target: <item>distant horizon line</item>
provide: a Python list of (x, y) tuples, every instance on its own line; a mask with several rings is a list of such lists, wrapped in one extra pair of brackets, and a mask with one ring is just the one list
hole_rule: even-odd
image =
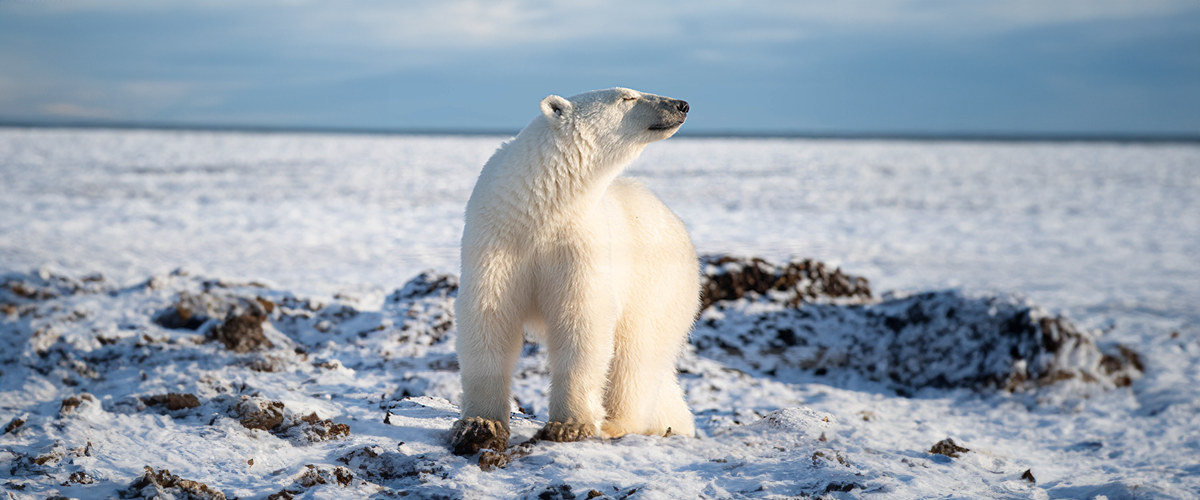
[[(811, 130), (806, 131), (698, 131), (682, 130), (674, 137), (688, 138), (883, 140), (936, 141), (1033, 142), (1098, 142), (1121, 143), (1200, 143), (1200, 133), (1095, 133), (1077, 132), (1073, 133), (1053, 132), (1042, 133), (1030, 132), (946, 132), (850, 131)], [(520, 129), (463, 128), (459, 129), (431, 127), (426, 128), (343, 127), (250, 125), (187, 124), (154, 122), (123, 122), (89, 121), (67, 122), (0, 120), (0, 128), (82, 129), (145, 130), (214, 132), (336, 134), (349, 135), (472, 136), (515, 136)]]

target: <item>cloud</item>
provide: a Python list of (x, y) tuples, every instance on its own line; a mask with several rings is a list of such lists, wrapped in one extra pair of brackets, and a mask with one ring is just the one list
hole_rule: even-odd
[(175, 3), (145, 0), (16, 3), (18, 11), (41, 15), (61, 15), (71, 13), (119, 12), (131, 16), (178, 16), (199, 15), (225, 20), (224, 37), (265, 40), (267, 34), (286, 45), (307, 48), (368, 48), (373, 52), (382, 48), (444, 52), (484, 49), (497, 50), (590, 40), (609, 43), (686, 40), (690, 42), (756, 43), (787, 42), (806, 36), (888, 32), (960, 37), (978, 37), (1041, 26), (1106, 20), (1150, 18), (1197, 10), (1195, 0), (1153, 0), (1133, 2), (1122, 0), (899, 0), (869, 0), (766, 2), (697, 1), (686, 3), (638, 0), (599, 1), (457, 0), (403, 2), (278, 0), (262, 2), (218, 1)]
[[(498, 104), (616, 84), (724, 100), (696, 109), (726, 109), (726, 115), (708, 114), (712, 128), (793, 126), (821, 112), (832, 125), (860, 107), (863, 126), (927, 119), (927, 108), (905, 109), (902, 102), (941, 102), (966, 121), (1017, 104), (1031, 109), (1061, 100), (1061, 91), (1039, 83), (1062, 73), (1081, 86), (1129, 86), (1176, 108), (1177, 92), (1162, 94), (1164, 86), (1195, 85), (1196, 56), (1180, 48), (1200, 40), (1200, 6), (1193, 0), (1116, 1), (1112, 0), (868, 0), (765, 2), (696, 1), (685, 3), (642, 0), (595, 1), (465, 0), (386, 2), (350, 0), (333, 3), (306, 0), (173, 2), (130, 0), (50, 2), (0, 2), (0, 92), (0, 119), (29, 116), (80, 116), (105, 112), (117, 120), (199, 120), (211, 123), (282, 120), (287, 123), (417, 127), (452, 123), (470, 126), (517, 126), (507, 115), (524, 116)], [(733, 102), (743, 94), (764, 97), (769, 106)], [(985, 101), (976, 101), (982, 88), (994, 89)], [(1135, 64), (1158, 73), (1131, 72)]]

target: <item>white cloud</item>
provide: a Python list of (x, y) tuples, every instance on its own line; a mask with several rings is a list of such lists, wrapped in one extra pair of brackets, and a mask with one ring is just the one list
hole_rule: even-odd
[(201, 51), (215, 47), (268, 47), (272, 53), (296, 60), (342, 61), (347, 67), (369, 67), (378, 73), (402, 67), (451, 65), (457, 53), (539, 53), (576, 43), (575, 49), (595, 51), (617, 46), (651, 53), (671, 48), (727, 53), (744, 49), (764, 49), (809, 38), (871, 36), (948, 40), (992, 35), (1033, 27), (1106, 20), (1147, 18), (1200, 9), (1195, 0), (1007, 0), (871, 0), (748, 2), (704, 0), (684, 3), (640, 0), (597, 1), (465, 0), (395, 2), (286, 0), (247, 3), (227, 0), (183, 3), (135, 0), (20, 3), (0, 3), (0, 8), (52, 16), (73, 11), (180, 17), (196, 14), (219, 22), (219, 32), (203, 38), (196, 33), (163, 42)]
[(589, 40), (599, 43), (687, 40), (748, 44), (789, 42), (807, 35), (866, 32), (965, 37), (988, 35), (1032, 27), (1106, 20), (1134, 19), (1163, 16), (1199, 8), (1194, 0), (1156, 0), (1136, 2), (1121, 0), (1009, 0), (926, 0), (892, 1), (870, 0), (778, 2), (650, 2), (644, 1), (584, 2), (509, 0), (486, 2), (475, 0), (453, 0), (438, 2), (394, 3), (292, 3), (295, 9), (287, 14), (297, 32), (344, 36), (347, 41), (436, 50), (499, 48)]
[[(604, 81), (673, 72), (670, 77), (710, 86), (729, 81), (774, 78), (800, 67), (809, 72), (848, 67), (846, 53), (874, 51), (890, 42), (915, 42), (916, 51), (936, 44), (967, 49), (991, 42), (985, 38), (1028, 29), (1107, 21), (1180, 18), (1200, 12), (1196, 0), (889, 0), (860, 0), (769, 2), (698, 0), (684, 3), (641, 0), (596, 1), (468, 0), (384, 2), (353, 0), (330, 2), (306, 0), (168, 2), (143, 0), (0, 2), (0, 45), (10, 49), (0, 51), (0, 116), (109, 114), (120, 119), (141, 120), (215, 112), (216, 121), (234, 111), (251, 118), (282, 118), (257, 109), (231, 109), (239, 95), (300, 95), (320, 101), (326, 89), (352, 94), (384, 80), (402, 86), (410, 74), (465, 80), (461, 75), (485, 74), (498, 81), (517, 82), (526, 71), (545, 75), (553, 63), (560, 73)], [(1086, 31), (1088, 40), (1063, 39), (1075, 53), (1091, 53), (1087, 46), (1101, 36), (1142, 38), (1159, 23), (1117, 23), (1119, 30), (1097, 27)], [(270, 108), (270, 113), (293, 112), (289, 104)]]

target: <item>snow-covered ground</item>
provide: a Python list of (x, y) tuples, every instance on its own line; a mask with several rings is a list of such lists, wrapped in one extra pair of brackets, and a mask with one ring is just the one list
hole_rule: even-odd
[[(146, 465), (207, 484), (231, 497), (256, 498), (291, 488), (295, 495), (357, 498), (391, 490), (430, 496), (554, 497), (585, 498), (592, 489), (614, 498), (784, 498), (799, 495), (895, 498), (1197, 498), (1200, 487), (1200, 210), (1200, 145), (908, 142), (677, 138), (651, 146), (631, 170), (685, 220), (701, 253), (817, 258), (869, 279), (876, 294), (960, 288), (965, 295), (1017, 293), (1084, 326), (1104, 330), (1102, 344), (1125, 344), (1140, 353), (1146, 372), (1128, 388), (1097, 390), (1079, 385), (1033, 393), (924, 388), (907, 398), (881, 383), (851, 376), (743, 372), (693, 352), (683, 362), (685, 384), (705, 437), (699, 439), (630, 437), (611, 442), (538, 444), (506, 467), (485, 471), (443, 448), (459, 389), (442, 301), (388, 297), (425, 268), (456, 274), (462, 210), (479, 168), (503, 138), (0, 129), (0, 271), (11, 280), (79, 285), (81, 292), (30, 300), (3, 320), (0, 426), (20, 418), (25, 424), (0, 437), (0, 485), (17, 498), (110, 496), (136, 482)], [(242, 355), (199, 339), (197, 331), (164, 328), (153, 318), (180, 297), (207, 288), (278, 303), (266, 333), (275, 347)], [(516, 391), (528, 414), (514, 421), (515, 443), (530, 436), (546, 415), (539, 352), (531, 346)], [(253, 430), (241, 425), (248, 404), (283, 403), (290, 432)], [(304, 433), (319, 424), (297, 420), (308, 413), (349, 425), (351, 436), (310, 442)], [(196, 395), (198, 408), (171, 410), (144, 403), (145, 397), (173, 392)], [(947, 436), (972, 450), (955, 459), (926, 452)], [(62, 400), (85, 393), (75, 410), (59, 414)], [(337, 466), (352, 469), (346, 487), (338, 483)], [(70, 480), (76, 471), (93, 477), (92, 485)]]

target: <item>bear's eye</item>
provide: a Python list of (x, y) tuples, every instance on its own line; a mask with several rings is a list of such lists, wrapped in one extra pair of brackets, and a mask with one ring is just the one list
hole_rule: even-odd
[(625, 97), (624, 96), (623, 101), (627, 102), (636, 100), (638, 98), (636, 97)]

